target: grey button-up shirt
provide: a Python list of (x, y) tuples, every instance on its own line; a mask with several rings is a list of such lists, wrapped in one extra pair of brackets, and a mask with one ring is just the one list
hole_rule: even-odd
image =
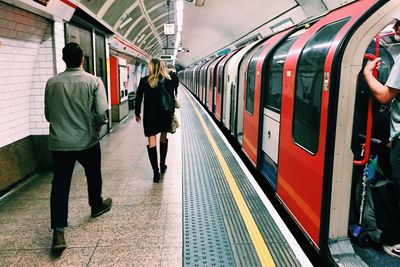
[(49, 148), (52, 151), (77, 151), (89, 148), (98, 142), (98, 134), (95, 128), (100, 126), (106, 123), (106, 115), (107, 103), (105, 89), (101, 79), (90, 74), (79, 68), (67, 68), (66, 71), (55, 76), (47, 81), (45, 92), (45, 114), (46, 120), (50, 123)]
[[(390, 140), (392, 141), (400, 136), (400, 96), (399, 94), (395, 97), (395, 101), (392, 102), (391, 116), (390, 127)], [(386, 85), (386, 86), (391, 87), (391, 88), (400, 90), (400, 56), (398, 56), (387, 80)]]

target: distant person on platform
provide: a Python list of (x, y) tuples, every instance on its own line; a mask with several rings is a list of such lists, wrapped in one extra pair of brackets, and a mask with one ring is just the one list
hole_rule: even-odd
[(68, 214), (68, 203), (71, 180), (76, 160), (83, 166), (86, 176), (89, 202), (92, 217), (97, 217), (110, 210), (112, 205), (111, 197), (103, 200), (102, 193), (101, 154), (99, 140), (99, 135), (102, 125), (107, 123), (106, 111), (107, 103), (104, 86), (101, 79), (86, 72), (82, 68), (84, 60), (82, 48), (76, 43), (67, 43), (62, 51), (62, 56), (67, 67), (65, 71), (48, 80), (45, 89), (45, 116), (49, 124), (49, 148), (52, 153), (54, 164), (54, 177), (52, 183), (50, 206), (51, 210), (51, 227), (53, 231), (53, 237), (52, 248), (53, 252), (60, 252), (66, 248), (66, 243), (64, 237), (64, 227), (68, 226), (67, 220)]
[(167, 65), (167, 66), (174, 90), (174, 93), (175, 97), (177, 96), (179, 84), (179, 79), (176, 72), (175, 66), (171, 64)]
[[(149, 75), (141, 78), (136, 94), (135, 105), (135, 110), (136, 120), (139, 124), (142, 119), (141, 116), (141, 107), (142, 101), (144, 102), (143, 113), (143, 122), (144, 134), (148, 139), (148, 143), (147, 147), (148, 155), (153, 171), (153, 182), (156, 183), (160, 181), (160, 170), (162, 174), (167, 170), (167, 165), (165, 164), (168, 147), (167, 133), (170, 130), (172, 121), (172, 112), (164, 112), (160, 111), (161, 90), (164, 88), (173, 98), (173, 87), (171, 78), (165, 66), (164, 62), (156, 58), (152, 58), (148, 65)], [(158, 166), (157, 145), (156, 135), (160, 133), (160, 169)]]

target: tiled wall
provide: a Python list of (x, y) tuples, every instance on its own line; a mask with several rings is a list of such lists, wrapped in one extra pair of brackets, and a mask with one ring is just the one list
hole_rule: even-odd
[(53, 76), (54, 71), (53, 54), (52, 25), (48, 23), (41, 41), (39, 44), (38, 50), (35, 59), (32, 78), (32, 82), (27, 89), (30, 94), (30, 107), (29, 112), (30, 116), (29, 133), (35, 135), (39, 135), (48, 134), (48, 124), (44, 117), (44, 88), (48, 79)]
[(62, 50), (65, 45), (65, 39), (64, 22), (61, 20), (57, 20), (55, 21), (54, 22), (54, 33), (53, 37), (54, 39), (55, 67), (55, 73), (59, 73), (64, 71), (66, 67), (65, 63), (62, 59)]
[(46, 81), (56, 73), (61, 72), (66, 68), (62, 60), (61, 55), (64, 44), (64, 28), (63, 21), (52, 21), (13, 6), (0, 2), (0, 193), (16, 182), (39, 169), (48, 169), (51, 165), (51, 158), (47, 146), (48, 125), (44, 116), (44, 94)]
[[(62, 21), (57, 21), (53, 23), (55, 24), (49, 23), (44, 34), (42, 41), (39, 48), (34, 67), (33, 84), (32, 82), (30, 101), (30, 135), (48, 135), (49, 132), (48, 123), (45, 119), (44, 114), (44, 91), (47, 80), (56, 74), (65, 70), (65, 64), (62, 60), (62, 49), (65, 45), (64, 38), (64, 26)], [(54, 27), (54, 34), (53, 36), (52, 27)]]
[(38, 134), (46, 134), (47, 123), (45, 122), (43, 114), (43, 101), (44, 85), (47, 79), (53, 75), (54, 68), (53, 67), (51, 23), (46, 19), (18, 8), (0, 2), (0, 97), (0, 148), (29, 136), (32, 132)]

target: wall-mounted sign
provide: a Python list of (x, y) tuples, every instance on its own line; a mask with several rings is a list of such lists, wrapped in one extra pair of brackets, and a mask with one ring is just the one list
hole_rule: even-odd
[(173, 58), (173, 55), (160, 55), (160, 59), (163, 60), (173, 60), (174, 56)]
[(164, 24), (164, 34), (167, 35), (171, 35), (175, 34), (175, 25), (173, 24)]
[(40, 4), (44, 6), (48, 6), (47, 5), (49, 1), (50, 0), (32, 0), (35, 2)]
[(20, 2), (28, 6), (22, 7), (31, 12), (44, 16), (48, 15), (47, 17), (52, 19), (56, 18), (60, 18), (66, 21), (69, 21), (73, 15), (77, 7), (76, 2), (78, 0), (21, 0), (15, 1), (11, 1), (12, 2)]

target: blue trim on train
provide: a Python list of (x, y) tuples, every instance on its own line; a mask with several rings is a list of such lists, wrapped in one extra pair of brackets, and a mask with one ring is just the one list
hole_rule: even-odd
[(277, 185), (277, 165), (268, 155), (263, 152), (262, 153), (262, 158), (260, 166), (260, 170), (263, 175), (273, 187), (276, 191)]

